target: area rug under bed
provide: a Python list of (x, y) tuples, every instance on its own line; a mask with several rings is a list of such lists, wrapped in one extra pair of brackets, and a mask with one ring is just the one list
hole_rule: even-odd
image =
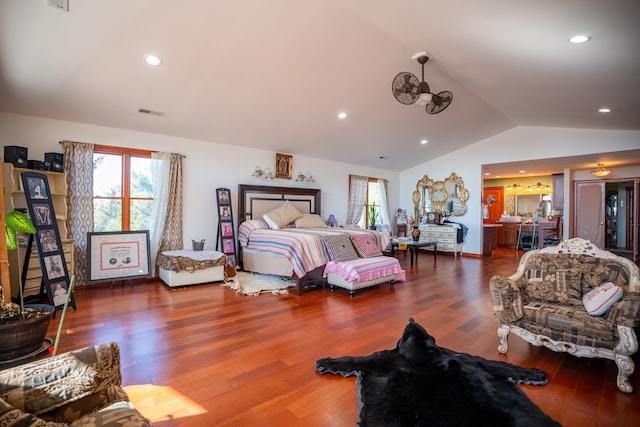
[(252, 273), (242, 271), (238, 271), (236, 276), (226, 280), (223, 286), (227, 286), (234, 290), (241, 295), (246, 295), (255, 296), (264, 293), (270, 293), (274, 295), (281, 295), (289, 293), (289, 288), (297, 286), (294, 280), (285, 278), (281, 276)]

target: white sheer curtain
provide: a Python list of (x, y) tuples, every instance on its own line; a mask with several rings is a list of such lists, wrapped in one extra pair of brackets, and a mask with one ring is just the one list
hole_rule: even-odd
[(391, 226), (389, 207), (388, 198), (388, 181), (384, 179), (378, 179), (378, 185), (380, 197), (380, 223), (385, 224)]
[(162, 234), (166, 219), (167, 205), (169, 197), (170, 169), (170, 161), (171, 155), (168, 153), (157, 152), (152, 154), (152, 172), (154, 200), (150, 221), (150, 240), (152, 269), (155, 277), (156, 256), (159, 250)]
[(369, 177), (363, 176), (350, 175), (349, 194), (348, 209), (347, 214), (346, 225), (356, 225), (362, 216), (363, 209), (364, 211), (367, 196), (368, 178)]

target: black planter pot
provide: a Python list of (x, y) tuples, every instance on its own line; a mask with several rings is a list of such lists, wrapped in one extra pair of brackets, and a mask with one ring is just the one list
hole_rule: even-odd
[(12, 360), (36, 351), (42, 347), (45, 338), (48, 330), (49, 324), (55, 309), (53, 306), (44, 304), (27, 304), (24, 308), (32, 308), (39, 311), (38, 317), (17, 321), (5, 324), (0, 324), (0, 361)]

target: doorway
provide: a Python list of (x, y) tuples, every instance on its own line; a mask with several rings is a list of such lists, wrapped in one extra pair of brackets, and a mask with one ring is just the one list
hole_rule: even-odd
[(583, 181), (575, 183), (576, 208), (574, 213), (575, 217), (575, 227), (574, 236), (590, 240), (596, 246), (638, 262), (638, 248), (640, 236), (640, 226), (634, 219), (638, 217), (639, 207), (636, 195), (640, 189), (640, 179), (619, 181)]

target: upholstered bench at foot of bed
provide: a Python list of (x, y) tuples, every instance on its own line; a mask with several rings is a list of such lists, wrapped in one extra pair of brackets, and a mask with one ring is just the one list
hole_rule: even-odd
[(368, 258), (360, 258), (352, 260), (339, 262), (331, 261), (325, 266), (324, 275), (332, 291), (336, 285), (337, 286), (348, 290), (352, 298), (356, 290), (362, 289), (378, 285), (386, 282), (390, 282), (390, 287), (394, 286), (396, 280), (401, 282), (405, 277), (405, 273), (401, 268), (397, 259), (393, 257), (383, 256)]

